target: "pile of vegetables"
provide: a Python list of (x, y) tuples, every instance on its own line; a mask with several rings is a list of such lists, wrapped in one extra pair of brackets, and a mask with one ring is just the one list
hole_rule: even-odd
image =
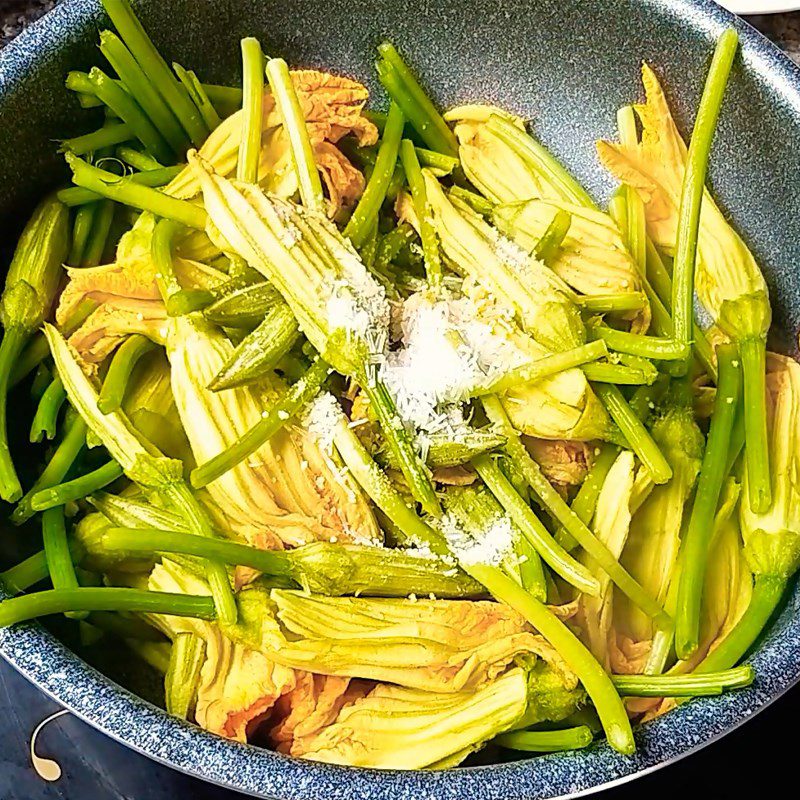
[[(619, 142), (599, 142), (599, 159), (622, 183), (602, 209), (514, 116), (498, 107), (471, 104), (440, 113), (392, 44), (378, 47), (377, 72), (389, 100), (388, 113), (367, 110), (368, 92), (358, 81), (266, 58), (257, 39), (242, 40), (242, 89), (204, 84), (192, 70), (165, 63), (125, 0), (103, 0), (114, 29), (99, 34), (106, 65), (66, 77), (78, 103), (106, 116), (101, 128), (61, 144), (74, 184), (42, 200), (21, 236), (2, 293), (0, 364), (0, 493), (16, 526), (40, 514), (42, 550), (0, 575), (9, 597), (0, 603), (0, 626), (60, 613), (94, 637), (115, 637), (164, 674), (166, 710), (226, 737), (264, 742), (288, 754), (334, 763), (391, 768), (450, 767), (484, 745), (538, 752), (587, 747), (601, 731), (621, 754), (635, 751), (631, 722), (649, 719), (688, 699), (749, 685), (755, 676), (740, 662), (769, 620), (799, 562), (800, 365), (765, 350), (771, 315), (766, 285), (752, 255), (705, 190), (707, 160), (738, 38), (729, 30), (718, 41), (688, 149), (679, 134), (654, 71), (644, 66), (646, 103), (619, 110)], [(37, 476), (23, 488), (6, 435), (6, 404), (30, 405), (32, 450), (43, 456)], [(702, 331), (693, 315), (694, 292), (715, 323)]]

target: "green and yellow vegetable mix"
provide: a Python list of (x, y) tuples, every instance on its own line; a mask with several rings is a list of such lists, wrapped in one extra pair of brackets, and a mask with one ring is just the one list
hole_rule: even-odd
[[(303, 759), (378, 768), (448, 768), (485, 746), (544, 752), (586, 747), (600, 728), (616, 751), (634, 753), (632, 726), (691, 698), (748, 686), (755, 675), (740, 663), (767, 623), (800, 562), (800, 365), (765, 350), (771, 315), (766, 284), (753, 256), (704, 188), (707, 162), (738, 40), (731, 30), (719, 39), (688, 147), (679, 134), (654, 71), (644, 66), (646, 102), (619, 110), (620, 142), (599, 142), (599, 159), (623, 185), (602, 209), (515, 116), (495, 106), (470, 105), (439, 112), (397, 50), (386, 41), (378, 48), (377, 73), (389, 100), (388, 114), (367, 110), (368, 91), (357, 81), (267, 57), (254, 37), (242, 40), (243, 89), (204, 84), (195, 72), (164, 61), (125, 0), (103, 0), (115, 30), (99, 34), (105, 65), (66, 78), (82, 105), (106, 111), (102, 128), (61, 143), (75, 185), (45, 198), (25, 228), (9, 266), (0, 309), (0, 493), (16, 526), (41, 516), (41, 551), (1, 573), (0, 626), (63, 613), (99, 646), (114, 636), (164, 674), (164, 708), (226, 738), (258, 741)], [(22, 421), (25, 406), (35, 469), (8, 428)], [(695, 289), (715, 328), (701, 331), (692, 309)]]

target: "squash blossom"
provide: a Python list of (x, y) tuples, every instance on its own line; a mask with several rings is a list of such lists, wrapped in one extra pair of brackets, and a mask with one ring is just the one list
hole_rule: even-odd
[[(557, 212), (567, 212), (572, 219), (564, 241), (547, 265), (577, 292), (586, 295), (622, 294), (641, 291), (640, 274), (617, 225), (608, 214), (598, 209), (588, 195), (539, 144), (526, 134), (522, 122), (491, 106), (453, 108), (446, 117), (456, 122), (455, 129), (462, 166), (473, 184), (495, 205), (491, 214), (492, 222), (518, 245), (531, 252), (542, 237)], [(631, 317), (633, 332), (646, 332), (649, 319), (649, 305)]]
[[(666, 484), (655, 486), (631, 519), (629, 536), (622, 552), (621, 563), (660, 605), (665, 606), (677, 569), (685, 507), (693, 491), (700, 466), (704, 444), (702, 435), (693, 418), (690, 400), (681, 400), (672, 391), (667, 409), (652, 425), (652, 435), (672, 468), (673, 476)], [(655, 632), (652, 621), (622, 595), (615, 596), (614, 621), (616, 653), (611, 657), (615, 672), (641, 672), (646, 662)]]
[[(748, 468), (752, 473), (749, 483), (750, 502), (761, 513), (770, 507), (764, 379), (766, 338), (771, 322), (771, 310), (766, 282), (752, 254), (740, 236), (728, 223), (709, 193), (705, 189), (700, 216), (694, 284), (698, 297), (723, 332), (739, 344), (744, 373), (746, 450)], [(688, 152), (675, 124), (662, 89), (652, 69), (645, 64), (642, 71), (647, 103), (635, 107), (643, 126), (641, 141), (630, 147), (602, 141), (597, 146), (600, 160), (617, 178), (635, 189), (644, 203), (648, 232), (657, 246), (672, 255), (676, 246), (681, 194)]]
[[(585, 342), (585, 332), (578, 308), (572, 301), (570, 288), (547, 267), (525, 252), (469, 210), (450, 201), (434, 177), (425, 170), (427, 195), (443, 254), (456, 270), (480, 285), (504, 306), (512, 310), (520, 325), (530, 338), (511, 336), (529, 351), (532, 343), (543, 353), (565, 351)], [(580, 369), (570, 369), (538, 382), (517, 387), (507, 393), (504, 405), (515, 427), (527, 434), (547, 438), (591, 439), (608, 437), (612, 425)]]
[[(206, 502), (221, 528), (263, 549), (295, 546), (317, 540), (380, 542), (381, 536), (364, 495), (351, 476), (323, 452), (312, 435), (295, 424), (281, 429), (253, 454), (206, 487)], [(234, 348), (220, 330), (196, 314), (170, 319), (167, 324), (166, 345), (171, 368), (172, 386), (179, 414), (197, 462), (202, 464), (229, 447), (262, 418), (262, 410), (272, 405), (284, 386), (274, 373), (259, 384), (215, 392), (207, 388)]]

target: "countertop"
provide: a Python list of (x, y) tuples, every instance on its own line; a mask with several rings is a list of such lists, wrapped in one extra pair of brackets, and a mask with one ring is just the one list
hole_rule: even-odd
[[(221, 790), (160, 766), (116, 743), (67, 713), (57, 717), (43, 728), (37, 740), (38, 756), (57, 760), (58, 768), (39, 763), (40, 772), (61, 773), (57, 780), (45, 781), (33, 767), (30, 752), (30, 738), (38, 724), (60, 710), (59, 706), (0, 661), (0, 800), (79, 800), (163, 800), (190, 797), (194, 800), (232, 800), (243, 795)], [(772, 795), (792, 776), (796, 757), (795, 737), (784, 735), (795, 727), (796, 710), (800, 705), (800, 688), (795, 689), (757, 718), (702, 753), (602, 795), (609, 800), (630, 800), (684, 797), (735, 798), (749, 796), (756, 787), (765, 797)], [(0, 0), (0, 48), (18, 34), (27, 24), (45, 14), (58, 0)], [(800, 63), (800, 12), (780, 15), (750, 17), (750, 21)]]

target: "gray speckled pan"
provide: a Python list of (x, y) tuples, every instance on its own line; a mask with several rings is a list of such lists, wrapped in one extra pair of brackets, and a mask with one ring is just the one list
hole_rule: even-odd
[[(468, 100), (494, 100), (532, 118), (535, 131), (600, 199), (611, 186), (594, 159), (593, 140), (613, 134), (616, 107), (640, 94), (638, 67), (644, 57), (658, 68), (685, 128), (698, 98), (714, 37), (735, 19), (707, 0), (424, 0), (294, 0), (290, 3), (253, 0), (147, 0), (136, 5), (146, 26), (166, 55), (198, 70), (206, 81), (236, 80), (240, 36), (259, 35), (267, 52), (284, 55), (294, 65), (323, 65), (367, 79), (373, 87), (373, 47), (381, 35), (389, 35), (408, 56), (438, 100), (446, 105)], [(784, 693), (800, 676), (800, 596), (796, 589), (752, 658), (759, 679), (749, 690), (692, 702), (638, 731), (638, 754), (625, 759), (602, 743), (577, 754), (554, 755), (502, 765), (441, 772), (378, 772), (316, 765), (228, 742), (167, 716), (90, 668), (36, 624), (0, 631), (0, 653), (26, 676), (93, 725), (143, 753), (202, 778), (265, 797), (293, 800), (359, 799), (364, 800), (511, 800), (572, 796), (630, 778), (684, 756), (725, 734)], [(779, 337), (793, 342), (800, 313), (800, 72), (761, 36), (739, 21), (744, 53), (735, 66), (714, 153), (712, 179), (723, 207), (730, 210), (769, 277)], [(88, 67), (98, 56), (94, 43), (103, 18), (97, 0), (68, 0), (0, 54), (0, 222), (5, 249), (35, 199), (64, 173), (52, 139), (88, 130), (91, 123), (61, 86), (66, 69)]]

